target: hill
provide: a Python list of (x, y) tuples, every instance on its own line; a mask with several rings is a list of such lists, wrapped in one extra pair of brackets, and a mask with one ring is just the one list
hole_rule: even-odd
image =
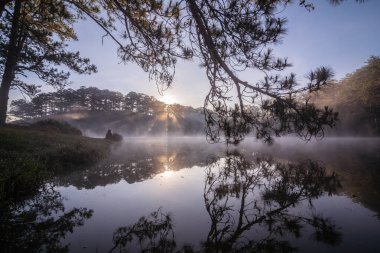
[(52, 177), (54, 172), (68, 173), (72, 170), (83, 169), (93, 165), (107, 156), (110, 150), (111, 144), (109, 141), (102, 139), (95, 139), (82, 136), (78, 131), (73, 131), (73, 127), (58, 123), (50, 124), (50, 129), (47, 123), (40, 123), (29, 126), (7, 125), (0, 128), (0, 208), (4, 208), (8, 204), (13, 204), (36, 194), (42, 185), (46, 183), (46, 179)]
[(365, 66), (347, 75), (344, 79), (323, 88), (311, 97), (311, 101), (319, 107), (328, 106), (332, 108), (339, 113), (338, 117), (339, 121), (335, 128), (327, 132), (328, 135), (346, 135), (369, 136), (380, 135), (380, 58), (378, 57), (370, 57)]
[(149, 113), (145, 113), (121, 111), (77, 111), (52, 115), (49, 117), (56, 119), (65, 121), (77, 127), (83, 131), (84, 135), (91, 136), (104, 136), (108, 128), (125, 136), (145, 136), (180, 135), (192, 135), (203, 134), (204, 124), (203, 110), (186, 107), (179, 105), (170, 105), (163, 111)]
[[(104, 136), (108, 128), (127, 136), (188, 135), (204, 134), (205, 122), (202, 108), (194, 108), (177, 104), (169, 105), (162, 102), (151, 96), (145, 94), (133, 92), (124, 95), (119, 92), (103, 90), (93, 87), (82, 87), (76, 90), (71, 89), (61, 90), (55, 92), (38, 94), (29, 101), (23, 99), (12, 101), (10, 114), (28, 123), (45, 118), (52, 118), (65, 121), (82, 130), (85, 135), (92, 136)], [(318, 91), (307, 96), (311, 102), (321, 108), (327, 106), (332, 108), (339, 113), (337, 126), (332, 129), (326, 129), (326, 135), (343, 136), (351, 135), (360, 136), (376, 136), (380, 134), (380, 57), (370, 57), (365, 66), (348, 75), (341, 81), (332, 83)]]
[(11, 106), (11, 115), (20, 119), (20, 121), (28, 123), (45, 118), (51, 118), (67, 122), (76, 127), (80, 128), (85, 135), (98, 136), (104, 136), (108, 128), (127, 136), (146, 135), (150, 136), (167, 134), (172, 135), (192, 135), (204, 133), (204, 121), (203, 110), (177, 104), (171, 105), (166, 104), (146, 94), (131, 92), (125, 95), (118, 92), (106, 90), (101, 90), (94, 87), (82, 87), (77, 90), (70, 89), (47, 93), (41, 93), (34, 97), (29, 101), (23, 99), (12, 101)]

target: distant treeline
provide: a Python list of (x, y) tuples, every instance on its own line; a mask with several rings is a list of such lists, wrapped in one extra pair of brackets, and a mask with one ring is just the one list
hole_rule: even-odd
[(93, 87), (82, 87), (76, 90), (70, 89), (64, 89), (54, 92), (38, 94), (29, 101), (24, 99), (16, 100), (12, 101), (10, 111), (12, 115), (27, 121), (31, 122), (41, 118), (51, 118), (68, 122), (74, 126), (79, 128), (85, 133), (91, 133), (97, 135), (104, 135), (108, 128), (121, 133), (124, 135), (159, 135), (166, 134), (185, 135), (204, 134), (204, 121), (203, 110), (177, 104), (172, 105), (168, 105), (151, 96), (141, 93), (131, 92), (124, 96), (122, 93), (107, 90), (103, 90)]
[(124, 96), (122, 93), (108, 90), (107, 89), (103, 90), (93, 87), (85, 87), (83, 86), (76, 90), (72, 89), (63, 89), (55, 92), (41, 93), (35, 96), (29, 101), (25, 99), (21, 99), (12, 101), (10, 113), (16, 117), (29, 118), (42, 117), (61, 113), (77, 111), (105, 112), (114, 111), (119, 111), (132, 112), (142, 114), (153, 114), (165, 110), (166, 106), (165, 103), (158, 101), (155, 97), (140, 93), (131, 92)]
[[(196, 134), (203, 133), (205, 121), (201, 109), (196, 109), (179, 105), (167, 105), (153, 97), (141, 93), (131, 92), (126, 95), (118, 92), (103, 90), (93, 87), (82, 87), (76, 90), (66, 89), (48, 93), (41, 93), (33, 97), (30, 101), (23, 99), (12, 101), (10, 113), (20, 118), (32, 120), (41, 117), (55, 117), (59, 119), (66, 120), (85, 131), (103, 133), (109, 128), (115, 129), (126, 134), (136, 135), (169, 133), (182, 134)], [(322, 108), (326, 105), (339, 113), (337, 126), (333, 129), (327, 129), (325, 135), (350, 135), (371, 136), (380, 134), (380, 57), (370, 57), (366, 65), (350, 74), (340, 81), (323, 88), (317, 92), (306, 96), (313, 103)], [(68, 114), (72, 112), (87, 112), (75, 118)]]
[(339, 113), (338, 117), (339, 121), (337, 127), (328, 132), (328, 134), (341, 135), (380, 135), (380, 58), (374, 56), (369, 58), (366, 65), (348, 75), (342, 80), (324, 88), (319, 91), (313, 96), (311, 101), (320, 107), (329, 106)]

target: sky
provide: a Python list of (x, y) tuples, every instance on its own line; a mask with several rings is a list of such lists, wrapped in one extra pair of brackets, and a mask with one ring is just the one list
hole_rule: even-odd
[[(302, 84), (303, 77), (307, 72), (320, 66), (329, 66), (333, 68), (337, 80), (361, 67), (371, 55), (380, 56), (380, 0), (370, 0), (361, 5), (352, 0), (348, 0), (337, 6), (330, 5), (327, 0), (314, 1), (315, 10), (309, 12), (295, 4), (284, 10), (280, 15), (288, 18), (287, 27), (288, 31), (282, 40), (281, 44), (274, 47), (276, 56), (285, 57), (294, 65), (286, 71), (297, 73), (298, 79)], [(126, 94), (131, 91), (144, 93), (170, 103), (176, 102), (185, 105), (196, 107), (201, 107), (209, 89), (209, 84), (203, 69), (199, 69), (199, 64), (196, 60), (186, 61), (181, 61), (177, 64), (174, 82), (172, 87), (164, 93), (164, 98), (160, 95), (154, 82), (149, 80), (148, 74), (132, 63), (123, 64), (117, 56), (117, 46), (111, 39), (103, 38), (104, 32), (95, 25), (89, 21), (82, 21), (75, 26), (79, 40), (69, 44), (70, 50), (80, 51), (83, 57), (88, 57), (98, 68), (98, 73), (90, 75), (84, 75), (72, 74), (70, 79), (71, 83), (70, 88), (76, 89), (82, 86), (94, 86), (100, 89), (108, 89)], [(239, 75), (250, 83), (259, 79), (256, 71), (248, 70)], [(17, 92), (13, 91), (10, 96), (11, 100), (23, 97)], [(52, 91), (46, 85), (41, 91)], [(35, 83), (43, 84), (36, 79)]]

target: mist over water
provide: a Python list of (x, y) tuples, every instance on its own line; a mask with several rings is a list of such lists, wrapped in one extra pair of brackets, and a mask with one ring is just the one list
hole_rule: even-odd
[[(345, 65), (364, 60), (363, 49), (376, 50), (370, 42), (375, 30), (374, 9), (340, 5), (333, 14), (326, 6), (339, 5), (343, 1), (331, 0), (324, 6), (313, 5), (312, 1), (295, 1), (296, 12), (290, 5), (292, 1), (120, 1), (115, 2), (101, 1), (8, 1), (1, 2), (1, 37), (0, 70), (2, 77), (0, 98), (0, 252), (120, 252), (211, 253), (244, 252), (249, 253), (332, 252), (380, 252), (380, 138), (358, 138), (354, 136), (380, 137), (380, 56), (370, 56), (364, 65), (351, 73), (342, 73), (338, 62), (331, 61), (332, 66), (319, 66), (323, 49), (310, 33), (318, 31), (320, 37), (329, 38), (329, 48), (344, 53)], [(97, 75), (91, 87), (78, 86), (80, 80), (74, 75), (74, 87), (68, 87), (70, 72), (89, 75), (98, 71), (91, 58), (102, 53), (87, 45), (91, 38), (88, 24), (75, 22), (87, 18), (107, 33), (102, 38), (108, 37), (119, 45), (118, 54), (123, 63), (134, 62), (148, 72), (150, 80), (156, 82), (160, 98), (142, 93), (144, 78), (132, 68), (127, 79), (118, 77), (115, 71)], [(271, 47), (281, 50), (277, 45), (288, 31), (287, 21), (297, 18), (297, 35), (304, 34), (304, 38), (291, 38), (287, 53), (304, 51), (297, 64), (302, 63), (306, 51), (319, 54), (305, 71), (286, 71), (293, 66), (286, 56), (275, 57)], [(193, 78), (200, 73), (178, 62), (180, 58), (198, 62), (206, 79)], [(344, 33), (326, 30), (326, 24), (340, 26), (349, 35), (343, 46)], [(122, 79), (131, 85), (119, 92), (111, 83)], [(271, 135), (289, 134), (268, 145), (253, 137), (271, 140)], [(306, 142), (291, 136), (327, 136)], [(363, 22), (343, 21), (355, 11)], [(98, 58), (99, 70), (110, 64), (108, 57)], [(78, 40), (81, 30), (86, 32), (84, 43), (71, 44), (70, 40)], [(350, 43), (353, 33), (356, 38), (366, 38), (360, 46)], [(182, 85), (179, 90), (162, 93), (176, 83)], [(11, 96), (15, 87), (28, 96)], [(220, 138), (227, 142), (210, 144), (207, 140)], [(305, 25), (309, 15), (313, 25)], [(311, 37), (315, 45), (304, 39)], [(186, 87), (192, 94), (183, 94)], [(357, 33), (359, 26), (365, 33)], [(102, 48), (107, 55), (110, 48)]]
[[(208, 144), (204, 138), (189, 137), (183, 138), (166, 137), (162, 138), (125, 138), (122, 143), (114, 148), (110, 157), (93, 168), (56, 176), (56, 189), (66, 198), (65, 207), (86, 207), (93, 210), (94, 214), (82, 227), (75, 228), (62, 242), (70, 244), (70, 251), (77, 252), (82, 250), (104, 252), (114, 247), (120, 249), (113, 238), (122, 238), (123, 234), (117, 233), (119, 227), (124, 227), (131, 239), (125, 247), (133, 252), (142, 248), (148, 250), (157, 247), (171, 251), (155, 237), (162, 233), (175, 236), (165, 237), (166, 243), (174, 243), (176, 250), (184, 250), (184, 245), (191, 245), (192, 252), (204, 252), (240, 251), (249, 244), (253, 248), (284, 246), (297, 249), (301, 252), (379, 252), (380, 246), (377, 241), (380, 235), (379, 161), (380, 139), (366, 138), (326, 138), (320, 141), (305, 142), (294, 138), (281, 138), (270, 146), (248, 138), (237, 147), (220, 144)], [(166, 215), (170, 215), (170, 226), (164, 231), (155, 231), (153, 243), (146, 238), (140, 244), (133, 228), (142, 226), (141, 217), (162, 229)], [(268, 228), (269, 218), (273, 219), (273, 224)], [(245, 217), (243, 223), (239, 223), (239, 217)], [(240, 208), (244, 199), (245, 209)]]

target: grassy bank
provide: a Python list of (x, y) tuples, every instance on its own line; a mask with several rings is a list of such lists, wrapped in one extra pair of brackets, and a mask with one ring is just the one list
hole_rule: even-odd
[(17, 201), (27, 197), (35, 192), (45, 180), (56, 172), (63, 173), (71, 170), (84, 168), (89, 166), (106, 157), (108, 153), (111, 143), (103, 139), (97, 139), (85, 137), (77, 134), (64, 134), (59, 131), (46, 131), (46, 128), (40, 129), (34, 126), (25, 127), (8, 125), (0, 128), (0, 202)]

